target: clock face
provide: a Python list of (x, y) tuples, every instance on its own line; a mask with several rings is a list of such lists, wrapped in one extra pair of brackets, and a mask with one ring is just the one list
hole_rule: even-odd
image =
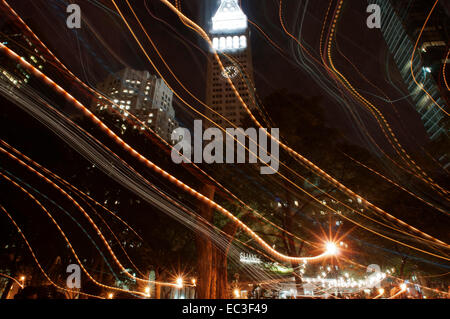
[(238, 67), (232, 66), (226, 66), (222, 72), (222, 76), (225, 78), (233, 78), (237, 76), (239, 72), (237, 68)]

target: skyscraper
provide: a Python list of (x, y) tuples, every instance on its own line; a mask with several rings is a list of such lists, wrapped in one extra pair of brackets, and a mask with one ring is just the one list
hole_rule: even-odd
[[(250, 34), (248, 26), (247, 18), (236, 0), (221, 0), (218, 8), (211, 20), (209, 33), (213, 44), (213, 48), (219, 56), (225, 69), (223, 71), (213, 55), (213, 49), (208, 61), (207, 70), (206, 102), (208, 106), (235, 125), (240, 126), (245, 115), (246, 111), (233, 90), (227, 79), (231, 80), (242, 98), (249, 108), (254, 108), (254, 87), (252, 58), (249, 38)], [(205, 115), (211, 119), (219, 125), (227, 127), (227, 122), (214, 112), (207, 109)], [(211, 126), (208, 122), (207, 126)]]
[[(443, 135), (448, 135), (447, 118), (442, 110), (448, 102), (446, 90), (442, 90), (439, 84), (439, 75), (442, 68), (442, 63), (447, 63), (444, 58), (448, 48), (448, 16), (445, 12), (445, 8), (437, 5), (422, 34), (419, 42), (414, 53), (415, 42), (418, 38), (432, 5), (429, 1), (383, 0), (367, 0), (370, 4), (374, 3), (379, 5), (381, 9), (381, 31), (393, 59), (410, 94), (416, 110), (420, 115), (429, 136), (433, 141)], [(411, 73), (411, 62), (414, 75), (415, 81)], [(414, 59), (410, 61), (414, 54)]]
[[(172, 105), (173, 93), (162, 79), (145, 71), (134, 70), (130, 68), (126, 68), (114, 74), (110, 75), (102, 82), (97, 85), (98, 90), (111, 99), (118, 107), (118, 111), (122, 113), (127, 118), (130, 113), (143, 122), (160, 136), (168, 142), (172, 142), (170, 139), (172, 132), (178, 125), (175, 119), (175, 112)], [(101, 97), (94, 102), (93, 107), (95, 111), (107, 111), (116, 107)], [(143, 130), (146, 128), (137, 123), (131, 128)], [(123, 130), (130, 128), (125, 123), (121, 123), (119, 127)]]

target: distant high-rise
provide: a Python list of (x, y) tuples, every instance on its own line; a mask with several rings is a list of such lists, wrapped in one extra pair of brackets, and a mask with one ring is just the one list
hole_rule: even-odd
[[(173, 93), (163, 80), (152, 74), (146, 71), (140, 71), (127, 68), (114, 74), (110, 75), (102, 82), (97, 85), (97, 89), (118, 105), (118, 110), (127, 118), (130, 113), (136, 117), (157, 133), (161, 137), (167, 141), (172, 142), (170, 138), (173, 131), (179, 125), (175, 119), (175, 112), (172, 105)], [(93, 106), (95, 110), (99, 111), (110, 110), (109, 107), (116, 108), (116, 106), (111, 104), (100, 97), (95, 102)], [(143, 126), (138, 123), (131, 128), (145, 130)], [(122, 131), (129, 128), (127, 124), (121, 123)]]
[[(31, 41), (32, 36), (26, 32), (12, 21), (10, 20), (0, 21), (0, 42), (21, 56), (26, 61), (38, 69), (43, 70), (46, 61), (42, 53), (36, 45), (36, 44)], [(0, 72), (0, 76), (8, 80), (12, 85), (17, 87), (26, 84), (32, 78), (32, 74), (26, 69), (6, 56), (4, 55), (0, 55), (0, 66), (4, 69)]]
[[(237, 0), (221, 0), (218, 8), (212, 19), (209, 33), (212, 40), (213, 46), (220, 58), (225, 70), (223, 71), (214, 57), (212, 52), (208, 61), (207, 70), (206, 103), (210, 108), (224, 117), (236, 126), (240, 126), (246, 113), (244, 107), (239, 100), (227, 80), (229, 78), (233, 83), (242, 98), (250, 108), (254, 108), (254, 100), (253, 95), (254, 89), (252, 57), (249, 38), (250, 34), (247, 22), (247, 18), (238, 4)], [(207, 109), (204, 114), (219, 125), (227, 127), (227, 122), (218, 115)]]
[[(381, 31), (395, 63), (410, 94), (416, 110), (420, 115), (428, 134), (433, 141), (443, 135), (448, 135), (448, 118), (442, 110), (448, 107), (448, 93), (443, 84), (442, 73), (442, 66), (450, 61), (445, 59), (449, 41), (449, 26), (448, 11), (438, 3), (433, 12), (421, 36), (415, 52), (414, 47), (432, 6), (433, 2), (428, 1), (390, 0), (367, 0), (371, 4), (378, 4), (381, 9)], [(416, 84), (411, 74), (411, 59), (414, 51), (414, 57), (412, 67), (416, 81), (423, 86), (424, 90)]]

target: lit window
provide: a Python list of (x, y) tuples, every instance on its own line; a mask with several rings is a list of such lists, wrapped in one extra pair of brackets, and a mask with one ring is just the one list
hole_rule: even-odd
[(247, 40), (245, 36), (241, 36), (240, 39), (240, 48), (246, 48), (247, 46)]
[(226, 42), (225, 37), (220, 37), (219, 41), (220, 45), (219, 43), (219, 49), (225, 49), (226, 45)]
[(219, 39), (217, 38), (213, 38), (213, 48), (216, 50), (220, 49), (219, 48)]
[(233, 40), (231, 36), (230, 36), (226, 38), (226, 48), (228, 49), (232, 49), (233, 45)]
[(234, 49), (238, 49), (240, 46), (240, 41), (238, 36), (234, 36), (233, 39), (233, 47)]

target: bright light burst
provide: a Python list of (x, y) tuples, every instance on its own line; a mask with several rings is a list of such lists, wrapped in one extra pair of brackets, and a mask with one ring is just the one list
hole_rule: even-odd
[(339, 252), (339, 250), (335, 243), (331, 242), (328, 242), (326, 245), (326, 254), (329, 255), (337, 255)]

